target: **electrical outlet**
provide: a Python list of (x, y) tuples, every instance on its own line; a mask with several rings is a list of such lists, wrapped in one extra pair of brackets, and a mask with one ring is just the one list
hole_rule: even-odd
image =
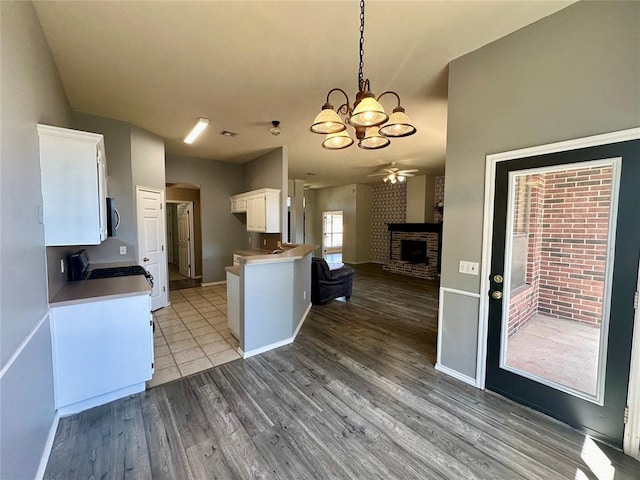
[(60, 260), (60, 273), (63, 274), (65, 273), (65, 261), (62, 257)]
[(127, 247), (123, 245), (124, 246), (120, 246), (119, 251), (120, 251), (120, 255), (126, 255), (127, 253)]
[(267, 245), (267, 240), (265, 239), (263, 239), (263, 245), (267, 246), (265, 245)]
[(479, 264), (476, 262), (465, 261), (461, 260), (459, 263), (459, 273), (461, 273), (471, 275), (476, 275), (476, 277), (479, 273)]

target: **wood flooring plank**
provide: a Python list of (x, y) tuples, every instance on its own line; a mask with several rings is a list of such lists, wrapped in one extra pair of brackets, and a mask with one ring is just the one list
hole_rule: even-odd
[(615, 480), (640, 480), (640, 463), (609, 447), (595, 443), (570, 427), (489, 391), (482, 391), (435, 370), (438, 283), (384, 273), (375, 265), (357, 265), (351, 301), (334, 301), (312, 308), (294, 344), (245, 360), (238, 360), (60, 420), (44, 479), (94, 479), (225, 480), (263, 479), (268, 480), (364, 479), (405, 480), (475, 479), (484, 480), (598, 480), (583, 452), (584, 444), (596, 449), (615, 469)]

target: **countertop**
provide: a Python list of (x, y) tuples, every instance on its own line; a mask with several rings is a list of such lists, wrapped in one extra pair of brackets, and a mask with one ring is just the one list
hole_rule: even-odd
[(268, 263), (273, 263), (293, 261), (304, 258), (307, 255), (311, 254), (318, 246), (311, 244), (302, 244), (298, 245), (283, 245), (282, 248), (285, 252), (277, 254), (272, 254), (267, 250), (238, 250), (233, 253), (238, 255), (241, 263), (243, 262), (247, 264)]
[[(133, 296), (146, 294), (150, 294), (151, 288), (144, 275), (127, 276), (67, 282), (49, 303), (49, 307), (56, 307)], [(136, 262), (115, 262), (107, 264), (91, 264), (91, 269), (136, 265)]]

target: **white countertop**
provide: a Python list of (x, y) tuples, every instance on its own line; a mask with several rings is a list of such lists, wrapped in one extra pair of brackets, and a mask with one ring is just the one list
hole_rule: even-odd
[(294, 246), (283, 245), (284, 253), (272, 254), (265, 250), (238, 250), (233, 253), (239, 256), (239, 261), (247, 264), (268, 263), (273, 263), (293, 261), (304, 258), (307, 255), (311, 254), (318, 246), (311, 244), (302, 244)]
[(49, 307), (54, 307), (105, 300), (140, 295), (147, 295), (151, 292), (151, 288), (144, 275), (133, 275), (129, 276), (117, 277), (99, 279), (85, 280), (74, 282), (67, 282), (64, 286), (49, 303)]

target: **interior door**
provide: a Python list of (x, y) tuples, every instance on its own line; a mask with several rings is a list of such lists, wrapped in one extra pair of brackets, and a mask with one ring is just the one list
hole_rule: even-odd
[(163, 210), (164, 200), (164, 195), (162, 191), (140, 187), (136, 188), (137, 209), (138, 245), (139, 264), (149, 271), (155, 280), (151, 295), (152, 311), (168, 305), (166, 291), (167, 281), (166, 277), (167, 267), (164, 244), (165, 234), (165, 219)]
[(191, 262), (190, 255), (190, 219), (189, 204), (180, 204), (177, 206), (178, 226), (178, 257), (179, 261), (178, 265), (180, 274), (187, 277), (191, 277), (191, 271), (190, 267)]
[(557, 418), (596, 437), (618, 446), (622, 446), (634, 315), (634, 297), (640, 248), (640, 141), (636, 140), (499, 162), (496, 168), (486, 381), (488, 388)]

